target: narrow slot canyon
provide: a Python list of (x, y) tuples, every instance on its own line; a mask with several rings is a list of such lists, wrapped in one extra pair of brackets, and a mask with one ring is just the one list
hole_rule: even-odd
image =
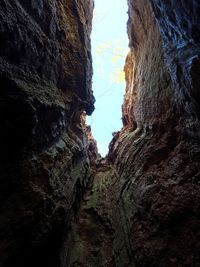
[[(92, 86), (93, 64), (91, 50), (91, 35), (94, 4), (93, 0), (0, 0), (0, 149), (0, 267), (162, 267), (200, 267), (200, 12), (200, 2), (196, 0), (165, 1), (159, 0), (128, 0), (128, 15), (127, 30), (129, 42), (129, 52), (124, 60), (125, 82), (125, 92), (122, 108), (122, 129), (114, 133), (109, 146), (109, 152), (105, 158), (100, 157), (91, 129), (86, 122), (86, 116), (91, 116), (95, 109), (95, 99)], [(110, 12), (116, 12), (114, 6)]]

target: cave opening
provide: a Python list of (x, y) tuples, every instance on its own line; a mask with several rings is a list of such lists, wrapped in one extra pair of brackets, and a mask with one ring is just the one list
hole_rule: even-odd
[(91, 38), (93, 62), (93, 87), (94, 95), (96, 99), (95, 110), (91, 116), (87, 117), (87, 124), (91, 126), (92, 132), (97, 144), (99, 153), (104, 157), (108, 152), (108, 146), (112, 138), (112, 133), (120, 130), (122, 126), (121, 116), (121, 107), (123, 99), (125, 84), (124, 72), (123, 70), (126, 56), (128, 52), (128, 39), (126, 25), (128, 18), (127, 11), (128, 9), (126, 0), (110, 0), (109, 2), (106, 0), (95, 0), (93, 19), (93, 28)]

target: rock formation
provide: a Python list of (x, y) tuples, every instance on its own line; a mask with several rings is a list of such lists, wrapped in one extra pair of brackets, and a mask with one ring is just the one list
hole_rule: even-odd
[(93, 186), (86, 194), (80, 210), (79, 218), (73, 229), (69, 266), (96, 266), (116, 266), (157, 267), (200, 266), (200, 222), (199, 218), (200, 208), (200, 179), (199, 90), (200, 82), (199, 69), (200, 38), (199, 3), (195, 1), (167, 1), (129, 0), (129, 11), (128, 32), (130, 43), (130, 52), (127, 57), (125, 68), (127, 86), (124, 102), (122, 109), (124, 128), (114, 136), (106, 163), (110, 169), (102, 172), (102, 166), (94, 177)]
[(200, 187), (200, 160), (199, 109), (200, 63), (199, 59), (200, 51), (200, 21), (199, 17), (200, 5), (199, 1), (163, 1), (129, 0), (129, 14), (128, 31), (131, 51), (125, 67), (127, 84), (124, 106), (126, 113), (126, 119), (124, 127), (114, 149), (110, 154), (120, 175), (119, 195), (128, 227), (127, 229), (130, 240), (130, 249), (135, 266), (200, 266), (200, 223), (199, 219), (200, 205), (199, 199)]
[[(129, 259), (126, 263), (118, 266), (136, 266), (140, 267), (163, 266), (200, 266), (200, 222), (199, 218), (200, 206), (200, 161), (199, 108), (200, 64), (199, 58), (200, 52), (200, 21), (199, 17), (200, 5), (199, 1), (186, 1), (128, 0), (129, 10), (128, 32), (130, 43), (130, 52), (127, 58), (125, 68), (127, 85), (125, 98), (123, 106), (123, 116), (124, 126), (117, 140), (112, 146), (109, 156), (120, 176), (119, 183), (116, 183), (116, 209), (121, 210), (123, 220), (118, 219), (120, 223), (117, 229), (123, 228), (128, 241), (121, 250), (121, 259), (126, 252)], [(115, 236), (117, 244), (125, 239), (123, 234)]]
[(83, 190), (90, 176), (88, 149), (87, 139), (81, 125), (80, 116), (84, 110), (90, 115), (94, 108), (94, 100), (91, 89), (92, 69), (90, 38), (93, 1), (87, 0), (50, 1), (46, 0), (0, 0), (0, 116), (1, 132), (0, 145), (1, 149), (0, 158), (0, 266), (60, 266), (59, 259), (63, 236), (73, 215), (77, 211)]
[(99, 158), (91, 133), (84, 120), (85, 112), (90, 115), (94, 108), (94, 100), (91, 89), (92, 66), (90, 50), (90, 37), (93, 2), (89, 0), (47, 1), (1, 0), (0, 13), (0, 120), (1, 124), (0, 189), (0, 267), (25, 266), (73, 267), (77, 266), (90, 267), (200, 267), (200, 261), (200, 115), (199, 111), (200, 103), (200, 4), (198, 0), (166, 0), (128, 0), (129, 10), (128, 31), (130, 51), (127, 57), (125, 66), (126, 82), (126, 91), (122, 109), (123, 127), (121, 131), (115, 133), (106, 159)]

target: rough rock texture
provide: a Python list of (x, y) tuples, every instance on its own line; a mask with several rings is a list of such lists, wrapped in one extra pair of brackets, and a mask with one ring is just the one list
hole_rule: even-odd
[(112, 143), (109, 159), (114, 163), (120, 178), (113, 191), (116, 196), (116, 210), (123, 206), (124, 221), (119, 220), (116, 212), (115, 220), (120, 222), (116, 231), (122, 227), (126, 233), (115, 235), (115, 242), (120, 243), (128, 238), (127, 247), (121, 250), (121, 256), (126, 250), (129, 262), (116, 266), (158, 267), (200, 266), (200, 136), (199, 110), (200, 68), (200, 1), (189, 1), (129, 0), (129, 11), (128, 32), (130, 43), (130, 52), (127, 58), (125, 69), (127, 85), (125, 99), (123, 106), (123, 116), (124, 128), (118, 135), (117, 140)]
[[(104, 267), (200, 267), (200, 96), (200, 4), (198, 0), (128, 0), (129, 8), (128, 32), (130, 43), (130, 52), (127, 58), (125, 68), (127, 86), (123, 107), (123, 129), (119, 132), (114, 133), (107, 159), (100, 159), (89, 127), (85, 126), (85, 112), (89, 114), (93, 111), (93, 99), (91, 89), (91, 61), (89, 36), (91, 28), (91, 13), (94, 4), (90, 1), (81, 0), (21, 1), (1, 0), (0, 15), (0, 120), (1, 124), (0, 185), (0, 266), (5, 267), (21, 266)], [(83, 192), (89, 178), (88, 189)], [(91, 161), (92, 175), (89, 165)]]
[(82, 129), (80, 117), (84, 109), (88, 115), (93, 111), (94, 100), (91, 89), (92, 64), (91, 59), (90, 37), (93, 6), (93, 0), (29, 0), (0, 0), (0, 123), (1, 127), (0, 142), (0, 266), (60, 266), (59, 257), (62, 244), (63, 235), (78, 207), (83, 189), (90, 175), (87, 137)]
[(112, 194), (110, 194), (113, 183), (115, 181), (116, 175), (115, 171), (111, 165), (100, 162), (96, 169), (96, 172), (90, 182), (82, 202), (77, 216), (72, 224), (72, 228), (65, 244), (65, 249), (63, 252), (63, 267), (83, 266), (86, 267), (97, 266), (101, 267), (106, 266), (115, 266), (114, 254), (112, 256), (113, 240), (113, 228), (111, 218), (113, 198)]
[(115, 133), (110, 146), (110, 151), (106, 162), (102, 162), (85, 196), (68, 240), (70, 249), (65, 255), (67, 266), (136, 267), (199, 267), (200, 263), (200, 129), (199, 115), (200, 57), (200, 13), (200, 4), (196, 1), (184, 1), (129, 0), (129, 11), (128, 32), (130, 43), (130, 52), (127, 57), (125, 68), (127, 86), (124, 102), (122, 109), (124, 128), (119, 132)]

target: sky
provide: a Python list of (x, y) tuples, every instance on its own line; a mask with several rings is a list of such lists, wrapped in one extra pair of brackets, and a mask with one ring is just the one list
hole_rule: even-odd
[(126, 55), (128, 51), (128, 39), (126, 31), (127, 13), (127, 0), (95, 0), (95, 5), (93, 21), (93, 28), (91, 37), (93, 61), (93, 89), (96, 100), (95, 106), (95, 110), (91, 116), (87, 117), (87, 124), (91, 125), (93, 135), (97, 142), (99, 152), (104, 157), (108, 151), (108, 146), (112, 138), (112, 132), (120, 130), (122, 126), (121, 116), (121, 106), (123, 101), (123, 97), (125, 89), (124, 74), (123, 69), (125, 62)]

